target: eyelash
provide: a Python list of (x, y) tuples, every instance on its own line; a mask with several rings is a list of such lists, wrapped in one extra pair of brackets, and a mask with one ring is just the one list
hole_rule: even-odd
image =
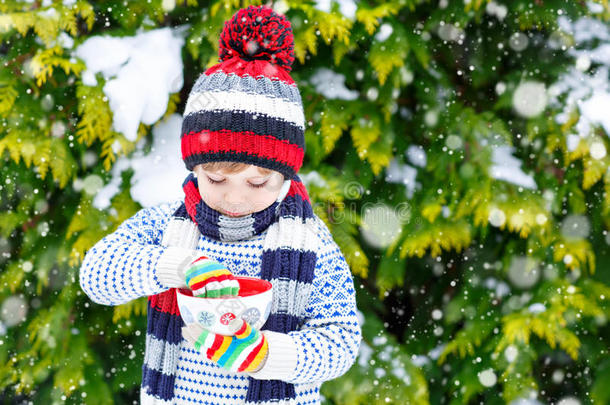
[[(219, 184), (224, 182), (224, 180), (222, 181), (217, 181), (210, 179), (212, 178), (207, 177), (209, 183), (214, 184)], [(254, 188), (260, 188), (264, 186), (265, 186), (266, 182), (263, 183), (259, 185), (254, 185), (249, 183), (250, 186)]]

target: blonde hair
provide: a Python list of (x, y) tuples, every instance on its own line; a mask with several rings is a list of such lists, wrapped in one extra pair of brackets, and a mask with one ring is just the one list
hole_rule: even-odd
[[(238, 162), (220, 161), (222, 162), (210, 162), (201, 164), (202, 168), (207, 171), (220, 171), (224, 173), (229, 174), (240, 173), (252, 165), (249, 164)], [(260, 174), (267, 175), (275, 171), (264, 167), (256, 166)]]

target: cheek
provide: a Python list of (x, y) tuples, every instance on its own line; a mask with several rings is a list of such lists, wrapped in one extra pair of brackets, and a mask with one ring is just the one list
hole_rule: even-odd
[(203, 184), (199, 186), (199, 192), (203, 200), (208, 204), (214, 200), (213, 195), (209, 187), (208, 187), (204, 184)]
[(265, 196), (261, 196), (261, 200), (262, 200), (268, 205), (270, 205), (277, 200), (279, 193), (271, 192), (267, 192), (269, 193), (265, 193)]

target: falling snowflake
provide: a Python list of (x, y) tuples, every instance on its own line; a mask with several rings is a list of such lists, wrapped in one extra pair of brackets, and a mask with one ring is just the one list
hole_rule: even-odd
[(252, 307), (243, 312), (240, 317), (250, 324), (251, 325), (253, 325), (257, 323), (257, 322), (260, 318), (260, 311), (256, 308)]
[(220, 323), (224, 325), (228, 325), (232, 320), (236, 318), (236, 317), (233, 313), (227, 312), (220, 317)]
[(200, 311), (198, 315), (197, 319), (199, 323), (203, 326), (207, 327), (211, 327), (214, 322), (215, 318), (214, 314), (211, 313), (206, 311)]

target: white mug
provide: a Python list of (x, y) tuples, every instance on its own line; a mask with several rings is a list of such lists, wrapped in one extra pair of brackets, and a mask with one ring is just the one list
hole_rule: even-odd
[(272, 284), (268, 281), (256, 278), (235, 276), (240, 286), (238, 297), (222, 298), (207, 298), (194, 296), (189, 288), (177, 289), (176, 293), (178, 305), (182, 318), (187, 325), (197, 323), (206, 329), (215, 333), (228, 336), (233, 334), (229, 331), (228, 325), (234, 318), (241, 318), (245, 320), (253, 327), (259, 329), (263, 326), (269, 315), (273, 297)]

